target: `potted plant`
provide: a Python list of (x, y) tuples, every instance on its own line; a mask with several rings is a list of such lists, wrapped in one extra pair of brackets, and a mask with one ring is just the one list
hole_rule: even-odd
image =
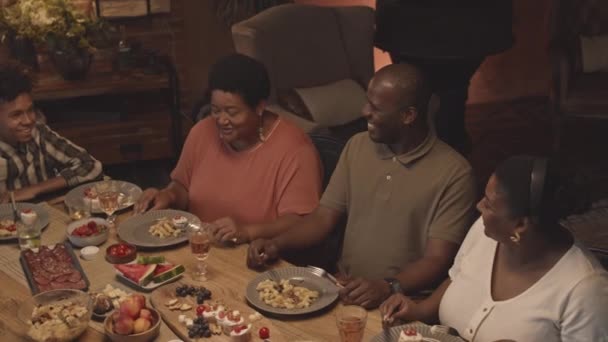
[(92, 60), (92, 53), (96, 46), (108, 40), (109, 28), (108, 24), (98, 18), (77, 9), (71, 0), (19, 0), (13, 4), (2, 8), (0, 23), (3, 39), (13, 40), (18, 39), (27, 39), (45, 47), (49, 54), (51, 60), (61, 75), (68, 80), (84, 79)]

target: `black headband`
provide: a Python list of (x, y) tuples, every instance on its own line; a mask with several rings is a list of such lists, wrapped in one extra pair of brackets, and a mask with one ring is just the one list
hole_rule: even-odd
[(530, 215), (537, 218), (540, 214), (539, 212), (544, 188), (548, 162), (546, 158), (536, 158), (533, 163), (533, 167), (531, 172), (529, 206), (530, 204)]

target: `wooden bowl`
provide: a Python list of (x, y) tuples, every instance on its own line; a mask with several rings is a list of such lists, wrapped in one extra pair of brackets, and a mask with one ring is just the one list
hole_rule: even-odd
[(105, 333), (112, 341), (117, 342), (146, 342), (154, 340), (159, 335), (161, 318), (159, 312), (153, 308), (147, 307), (146, 309), (150, 311), (152, 315), (154, 321), (150, 329), (142, 333), (137, 334), (123, 335), (118, 334), (114, 333), (113, 324), (113, 318), (112, 320), (113, 312), (108, 314), (104, 322)]
[[(136, 259), (137, 253), (137, 249), (134, 245), (122, 242), (123, 243), (119, 243), (113, 244), (111, 245), (106, 248), (106, 260), (111, 263), (114, 264), (122, 264), (130, 262)], [(128, 245), (132, 252), (127, 254), (128, 255), (120, 256), (111, 255), (110, 250), (114, 247), (120, 245)]]

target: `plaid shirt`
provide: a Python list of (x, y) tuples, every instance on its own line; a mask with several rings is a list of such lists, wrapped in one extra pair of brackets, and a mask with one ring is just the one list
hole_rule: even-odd
[(53, 131), (46, 124), (38, 123), (32, 132), (33, 139), (26, 143), (20, 143), (15, 147), (0, 140), (0, 193), (10, 190), (15, 190), (33, 185), (58, 176), (62, 176), (70, 187), (98, 178), (102, 172), (102, 167), (101, 163), (88, 154), (86, 150), (74, 144)]

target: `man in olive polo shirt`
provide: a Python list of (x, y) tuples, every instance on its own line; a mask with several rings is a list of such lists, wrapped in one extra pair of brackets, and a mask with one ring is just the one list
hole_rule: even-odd
[(471, 167), (462, 156), (437, 138), (427, 124), (426, 113), (430, 95), (426, 81), (419, 70), (408, 64), (396, 64), (385, 67), (378, 71), (370, 82), (367, 93), (367, 102), (362, 111), (368, 122), (368, 132), (355, 135), (347, 144), (317, 209), (284, 233), (270, 240), (256, 240), (251, 243), (248, 254), (248, 266), (260, 267), (283, 251), (304, 248), (319, 242), (329, 235), (343, 213), (347, 213), (348, 217), (340, 264), (349, 275), (338, 274), (345, 287), (339, 293), (345, 303), (361, 305), (368, 308), (375, 308), (394, 291), (404, 291), (408, 293), (432, 287), (444, 278), (472, 221), (474, 210), (475, 190)]

